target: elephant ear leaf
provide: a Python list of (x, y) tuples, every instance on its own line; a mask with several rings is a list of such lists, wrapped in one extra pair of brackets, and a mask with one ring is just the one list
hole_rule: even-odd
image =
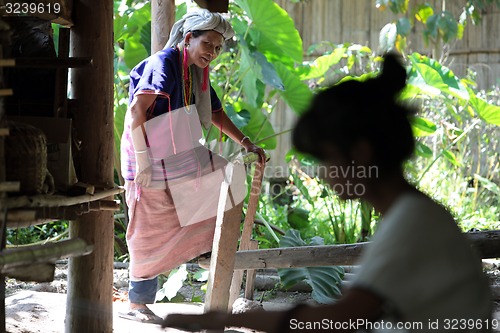
[[(251, 0), (236, 0), (236, 2), (246, 13), (251, 20), (253, 37), (253, 40), (258, 50), (264, 54), (270, 61), (290, 62), (302, 63), (303, 57), (302, 40), (297, 29), (295, 27), (293, 20), (288, 13), (272, 0), (261, 0), (257, 1)], [(277, 59), (273, 59), (278, 55)]]
[[(341, 295), (340, 285), (344, 275), (344, 269), (339, 266), (326, 266), (324, 267), (304, 267), (296, 268), (278, 269), (278, 274), (283, 285), (287, 290), (300, 282), (305, 281), (312, 289), (311, 297), (319, 303), (326, 304), (335, 302)], [(291, 229), (283, 237), (280, 242), (280, 247), (297, 247), (311, 245), (318, 245), (323, 243), (317, 236), (312, 240), (311, 244), (307, 244), (301, 237), (299, 231)]]

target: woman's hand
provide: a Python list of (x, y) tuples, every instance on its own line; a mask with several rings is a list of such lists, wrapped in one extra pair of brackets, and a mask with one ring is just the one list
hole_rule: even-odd
[(284, 311), (274, 311), (255, 310), (237, 314), (230, 314), (218, 311), (213, 311), (203, 314), (196, 315), (186, 314), (169, 314), (162, 323), (162, 328), (169, 327), (175, 328), (187, 331), (195, 332), (205, 330), (222, 330), (226, 327), (245, 327), (263, 332), (274, 333), (284, 333), (280, 328), (281, 322), (288, 313)]
[(248, 139), (242, 141), (243, 148), (244, 147), (248, 153), (249, 152), (255, 153), (259, 155), (259, 163), (264, 163), (268, 160), (265, 152), (264, 149), (257, 145), (256, 145), (252, 142), (246, 137), (244, 137)]

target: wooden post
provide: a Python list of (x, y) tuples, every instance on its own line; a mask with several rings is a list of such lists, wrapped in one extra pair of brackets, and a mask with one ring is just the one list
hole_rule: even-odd
[[(257, 271), (255, 270), (248, 270), (247, 269), (246, 274), (245, 292), (244, 295), (245, 299), (252, 300), (253, 300), (254, 296), (254, 292), (255, 280)], [(259, 242), (256, 240), (250, 240), (249, 249), (250, 250), (257, 250), (258, 248)]]
[[(239, 251), (252, 250), (252, 241), (251, 239), (253, 231), (255, 217), (262, 185), (263, 178), (265, 167), (265, 162), (256, 165), (253, 176), (250, 196), (249, 199), (239, 246)], [(232, 305), (238, 297), (240, 292), (243, 278), (243, 271), (235, 271), (231, 282), (229, 298), (227, 306), (228, 306), (228, 311), (232, 311)]]
[[(66, 117), (67, 113), (67, 98), (68, 72), (68, 68), (57, 68), (56, 71), (56, 83), (54, 101), (54, 113), (55, 117)], [(59, 32), (58, 55), (58, 59), (68, 59), (69, 57), (70, 29), (66, 28), (60, 28)]]
[(174, 23), (175, 19), (175, 0), (151, 0), (151, 54), (163, 49), (165, 45), (168, 40), (170, 31)]
[(240, 225), (243, 203), (238, 204), (231, 209), (225, 212), (226, 201), (228, 197), (229, 185), (232, 179), (232, 172), (226, 172), (227, 181), (222, 182), (220, 191), (215, 232), (214, 236), (210, 266), (207, 291), (204, 310), (207, 311), (213, 310), (226, 311), (229, 299), (229, 285), (231, 284), (234, 268), (234, 262), (240, 230)]
[[(77, 135), (82, 144), (76, 164), (79, 168), (78, 177), (80, 181), (109, 188), (113, 187), (113, 147), (114, 143), (113, 94), (113, 0), (75, 0), (73, 13), (74, 25), (71, 30), (71, 52), (73, 56), (89, 56), (93, 59), (90, 66), (71, 70), (72, 98), (77, 99), (79, 104), (78, 112), (73, 116)], [(113, 276), (114, 234), (113, 213), (109, 211), (87, 213), (71, 223), (70, 234), (72, 238), (80, 237), (89, 244), (94, 245), (94, 251), (91, 255), (70, 259), (69, 266), (65, 331), (69, 333), (82, 332), (92, 332), (111, 333), (113, 329), (112, 294)]]

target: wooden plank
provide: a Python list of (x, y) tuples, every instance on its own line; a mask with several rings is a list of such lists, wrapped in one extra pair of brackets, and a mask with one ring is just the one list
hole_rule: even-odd
[(11, 89), (0, 89), (0, 97), (11, 96), (13, 95), (13, 90)]
[[(257, 270), (247, 270), (246, 272), (246, 276), (245, 291), (244, 295), (246, 299), (253, 300), (254, 296), (255, 277), (256, 277)], [(254, 250), (258, 249), (258, 241), (252, 239), (249, 246), (249, 250)]]
[(221, 187), (218, 212), (212, 250), (207, 290), (204, 308), (205, 312), (214, 310), (223, 311), (227, 311), (229, 300), (229, 288), (232, 279), (234, 268), (234, 262), (240, 230), (240, 224), (242, 212), (243, 202), (227, 212), (224, 212), (224, 207), (227, 199), (228, 185), (224, 182)]
[[(362, 253), (370, 242), (361, 243), (344, 245), (314, 246), (310, 246), (291, 248), (278, 248), (262, 250), (238, 251), (236, 255), (234, 269), (236, 270), (251, 269), (274, 268), (310, 267), (325, 266), (345, 266), (354, 265), (358, 263)], [(500, 230), (493, 231), (484, 231), (472, 233), (465, 233), (465, 236), (470, 240), (471, 245), (482, 259), (500, 257)]]
[(32, 246), (25, 246), (5, 249), (0, 257), (0, 271), (3, 273), (20, 266), (31, 265), (35, 263), (55, 262), (57, 259), (88, 255), (93, 251), (93, 245), (90, 245), (82, 239), (76, 238), (48, 244)]
[(357, 244), (322, 246), (308, 246), (292, 248), (278, 248), (258, 250), (238, 251), (236, 255), (234, 270), (252, 269), (273, 268), (285, 268), (302, 267), (348, 265), (355, 263), (359, 260), (362, 250), (365, 249), (367, 243), (361, 243)]
[(49, 282), (54, 281), (55, 263), (39, 263), (26, 266), (17, 267), (7, 270), (5, 273), (5, 275), (11, 278), (21, 281)]
[(53, 207), (37, 207), (33, 209), (22, 208), (9, 210), (7, 213), (7, 227), (10, 229), (16, 229), (53, 222), (59, 220), (75, 220), (84, 214), (95, 211), (116, 211), (120, 209), (119, 201), (115, 200), (99, 200), (71, 206)]
[(19, 192), (20, 190), (20, 182), (16, 181), (6, 181), (0, 183), (0, 192)]
[[(56, 68), (56, 77), (54, 97), (54, 113), (55, 117), (67, 117), (67, 110), (68, 102), (67, 104), (68, 86), (68, 68)], [(70, 37), (70, 29), (66, 28), (59, 28), (58, 55), (58, 59), (69, 59)]]
[(69, 197), (60, 195), (37, 195), (29, 197), (28, 196), (24, 196), (8, 198), (5, 201), (5, 206), (10, 209), (25, 207), (48, 207), (69, 206), (89, 202), (101, 200), (106, 198), (123, 192), (125, 190), (121, 187), (110, 188), (112, 189), (103, 190), (92, 195), (88, 194), (73, 197)]
[(52, 58), (26, 58), (4, 59), (0, 59), (0, 67), (32, 68), (78, 68), (87, 67), (92, 65), (92, 57), (71, 57), (66, 59)]
[[(258, 202), (261, 190), (265, 167), (265, 162), (263, 163), (259, 163), (255, 165), (251, 187), (251, 191), (249, 199), (241, 237), (239, 246), (239, 250), (242, 251), (251, 249), (252, 244), (251, 239)], [(228, 305), (228, 310), (231, 310), (234, 302), (239, 296), (241, 288), (243, 276), (242, 270), (237, 272), (234, 272), (230, 287)]]
[(36, 210), (34, 209), (23, 209), (19, 210), (9, 210), (7, 213), (7, 228), (11, 222), (16, 223), (26, 221), (32, 221), (36, 220)]

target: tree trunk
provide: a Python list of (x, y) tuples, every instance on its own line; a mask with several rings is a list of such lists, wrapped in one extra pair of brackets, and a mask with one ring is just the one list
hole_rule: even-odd
[[(73, 13), (74, 26), (71, 30), (71, 48), (72, 56), (92, 57), (92, 64), (88, 67), (71, 70), (72, 97), (78, 101), (78, 112), (73, 116), (78, 138), (82, 144), (76, 163), (79, 167), (78, 177), (80, 181), (107, 188), (113, 187), (113, 129), (114, 125), (113, 110), (113, 1), (108, 0), (95, 1), (91, 0), (75, 0)], [(111, 333), (113, 329), (112, 304), (114, 224), (112, 211), (99, 211), (86, 214), (70, 224), (70, 237), (80, 237), (88, 243), (94, 245), (94, 252), (90, 255), (71, 259), (69, 265), (66, 321), (65, 332), (88, 332)]]
[(151, 3), (151, 50), (152, 54), (158, 51), (163, 49), (165, 45), (168, 40), (170, 31), (174, 23), (175, 19), (175, 0), (152, 0)]

